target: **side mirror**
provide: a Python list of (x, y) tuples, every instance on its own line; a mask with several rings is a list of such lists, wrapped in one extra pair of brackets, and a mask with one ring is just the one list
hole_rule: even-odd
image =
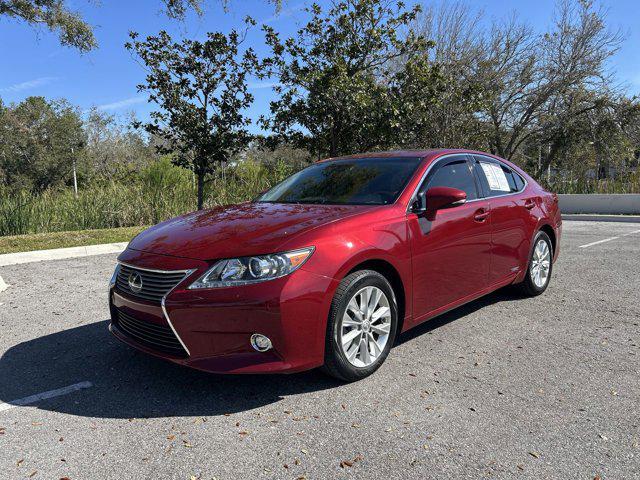
[(425, 194), (426, 206), (426, 210), (434, 213), (440, 209), (461, 205), (466, 202), (466, 192), (455, 188), (447, 187), (432, 187)]

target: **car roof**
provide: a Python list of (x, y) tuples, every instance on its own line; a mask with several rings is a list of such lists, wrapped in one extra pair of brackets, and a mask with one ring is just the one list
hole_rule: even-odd
[(375, 152), (364, 153), (335, 157), (319, 160), (319, 162), (348, 159), (373, 158), (404, 158), (408, 157), (413, 158), (422, 158), (438, 156), (445, 154), (456, 153), (483, 153), (471, 150), (463, 149), (453, 149), (442, 148), (438, 149), (427, 149), (405, 150), (398, 150)]

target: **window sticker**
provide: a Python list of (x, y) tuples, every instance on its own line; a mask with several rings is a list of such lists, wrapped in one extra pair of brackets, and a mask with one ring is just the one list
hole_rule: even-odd
[(495, 191), (501, 191), (510, 192), (510, 188), (504, 171), (499, 165), (491, 163), (479, 162), (482, 168), (489, 185), (490, 190)]

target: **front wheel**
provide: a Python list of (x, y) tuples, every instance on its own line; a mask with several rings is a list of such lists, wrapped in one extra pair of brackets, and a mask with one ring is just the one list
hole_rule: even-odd
[(385, 360), (395, 340), (398, 322), (398, 310), (393, 289), (385, 277), (376, 271), (362, 270), (353, 273), (344, 278), (337, 289), (332, 302), (328, 321), (325, 350), (325, 362), (324, 369), (328, 374), (345, 381), (355, 381), (372, 374)]
[(539, 231), (534, 238), (533, 247), (526, 276), (520, 286), (521, 291), (526, 295), (531, 296), (537, 296), (544, 292), (548, 286), (551, 276), (553, 264), (553, 253), (551, 240), (545, 232)]

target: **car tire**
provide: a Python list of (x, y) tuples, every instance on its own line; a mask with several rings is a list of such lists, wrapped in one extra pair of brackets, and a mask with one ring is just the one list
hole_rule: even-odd
[[(547, 288), (550, 282), (553, 266), (553, 245), (548, 235), (542, 231), (538, 231), (533, 240), (531, 252), (529, 259), (527, 271), (524, 279), (518, 286), (521, 293), (527, 296), (536, 296), (542, 294)], [(539, 256), (544, 252), (544, 262)], [(542, 273), (546, 268), (546, 276)]]
[(376, 371), (385, 360), (395, 340), (398, 326), (398, 310), (395, 293), (388, 280), (378, 272), (370, 270), (361, 270), (350, 274), (341, 281), (333, 297), (326, 331), (324, 372), (343, 381), (352, 382), (366, 377)]

